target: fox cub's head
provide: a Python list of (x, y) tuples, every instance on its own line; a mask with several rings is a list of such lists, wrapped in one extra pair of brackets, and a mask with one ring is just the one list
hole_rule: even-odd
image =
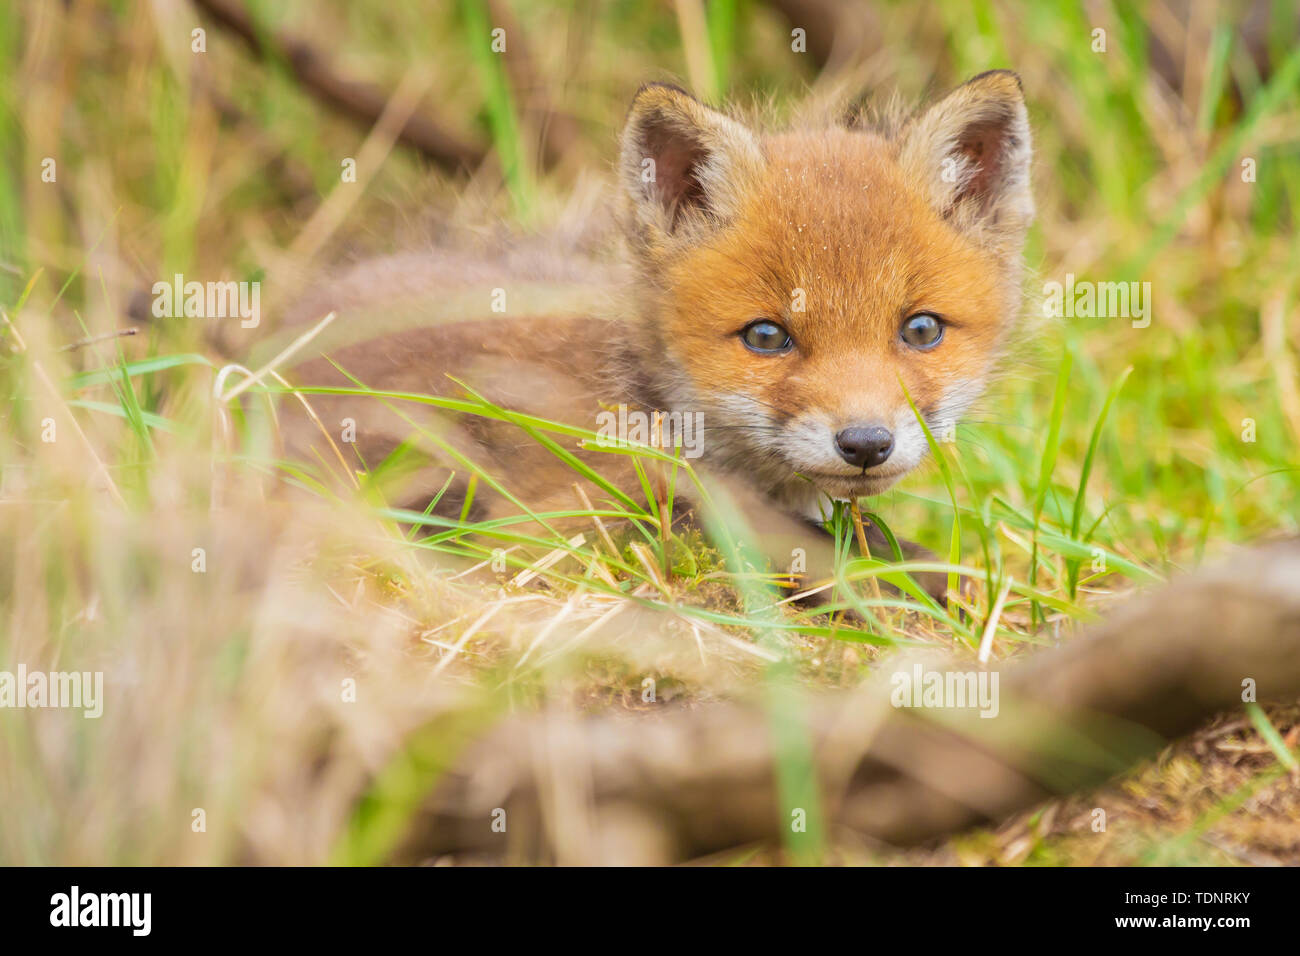
[(778, 488), (804, 476), (834, 498), (880, 493), (921, 461), (928, 445), (905, 396), (909, 395), (937, 438), (942, 438), (982, 389), (1005, 334), (1018, 315), (1020, 250), (1034, 210), (1029, 186), (1030, 136), (1022, 93), (1015, 73), (997, 71), (976, 77), (889, 134), (840, 127), (762, 136), (669, 85), (649, 85), (638, 91), (622, 137), (620, 168), (629, 240), (643, 276), (644, 342), (664, 372), (659, 384), (671, 405), (703, 411), (706, 455)]

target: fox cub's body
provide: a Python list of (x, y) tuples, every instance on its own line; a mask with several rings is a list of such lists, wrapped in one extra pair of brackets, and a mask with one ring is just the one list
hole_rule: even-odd
[[(1033, 210), (1029, 186), (1030, 137), (1021, 90), (1013, 73), (983, 74), (889, 132), (835, 127), (763, 136), (670, 86), (647, 85), (632, 103), (622, 139), (619, 172), (629, 262), (623, 319), (521, 317), (439, 324), (440, 280), (449, 291), (474, 286), (473, 270), (445, 263), (415, 296), (425, 296), (428, 323), (331, 353), (333, 359), (371, 388), (448, 395), (463, 394), (448, 373), (503, 406), (596, 431), (603, 409), (676, 412), (700, 423), (698, 467), (727, 481), (779, 560), (830, 498), (845, 499), (882, 492), (920, 463), (928, 447), (909, 397), (935, 435), (944, 435), (981, 391), (1018, 312), (1021, 248)], [(439, 425), (447, 441), (483, 465), (516, 497), (537, 510), (573, 509), (575, 474), (515, 426), (468, 416)], [(428, 420), (418, 406), (398, 402), (396, 412), (368, 399), (312, 398), (328, 428), (345, 415), (356, 420), (357, 449), (372, 466), (415, 432), (410, 419)], [(448, 473), (433, 468), (410, 475), (394, 503), (422, 509)], [(622, 456), (592, 453), (586, 459), (631, 490), (637, 481)], [(374, 295), (401, 294), (401, 281), (365, 275), (358, 296), (374, 312)], [(479, 517), (518, 512), (518, 506), (488, 492), (481, 482), (473, 504)], [(304, 384), (348, 384), (333, 367), (318, 359), (298, 370)], [(456, 480), (438, 510), (459, 508)], [(486, 307), (495, 278), (479, 282)], [(329, 303), (348, 322), (348, 302)]]

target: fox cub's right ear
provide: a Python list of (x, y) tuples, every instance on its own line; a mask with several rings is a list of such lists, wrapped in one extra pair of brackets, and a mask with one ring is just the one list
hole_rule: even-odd
[(668, 84), (649, 84), (641, 88), (633, 99), (622, 136), (619, 177), (627, 200), (632, 238), (651, 248), (661, 246), (668, 239), (698, 237), (731, 219), (736, 213), (748, 179), (762, 162), (761, 150), (753, 134), (740, 123), (700, 103), (684, 91)]

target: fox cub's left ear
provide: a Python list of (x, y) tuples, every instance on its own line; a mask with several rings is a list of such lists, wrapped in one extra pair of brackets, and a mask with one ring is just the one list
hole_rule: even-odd
[(1027, 113), (1018, 75), (1006, 70), (996, 70), (974, 77), (904, 126), (899, 135), (899, 160), (904, 169), (927, 190), (930, 203), (956, 227), (979, 240), (1017, 251), (1035, 212), (1030, 186), (1031, 141)]
[(750, 176), (762, 164), (761, 150), (754, 135), (742, 124), (704, 105), (679, 88), (665, 84), (648, 84), (639, 90), (630, 107), (621, 142), (619, 176), (628, 206), (628, 227), (633, 240), (648, 248), (664, 251), (667, 240), (690, 240), (719, 227), (735, 215)]

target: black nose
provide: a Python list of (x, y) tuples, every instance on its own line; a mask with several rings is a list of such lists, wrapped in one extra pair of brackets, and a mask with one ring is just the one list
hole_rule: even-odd
[(889, 457), (894, 445), (892, 433), (885, 427), (877, 425), (864, 427), (855, 426), (844, 429), (836, 435), (836, 444), (840, 455), (850, 464), (863, 469), (881, 464)]

